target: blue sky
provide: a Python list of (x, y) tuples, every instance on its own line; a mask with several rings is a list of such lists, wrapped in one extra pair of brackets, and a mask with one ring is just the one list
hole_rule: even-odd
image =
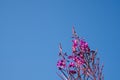
[(101, 59), (101, 62), (103, 62), (105, 66), (104, 68), (104, 72), (105, 80), (118, 80), (119, 78), (120, 66), (119, 58), (120, 60), (120, 45), (119, 47), (120, 43), (119, 44), (120, 38), (120, 1), (118, 0), (1, 0), (0, 3), (0, 80), (60, 80), (60, 79), (56, 74), (57, 69), (56, 66), (56, 62), (58, 58), (58, 46), (59, 42), (61, 42), (64, 50), (70, 54), (71, 44), (71, 30), (73, 25), (74, 25), (76, 30), (80, 37), (84, 37), (89, 44), (92, 49), (98, 49), (98, 52)]

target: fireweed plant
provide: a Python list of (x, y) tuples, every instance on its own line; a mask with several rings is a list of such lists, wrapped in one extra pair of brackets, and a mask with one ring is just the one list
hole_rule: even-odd
[(75, 31), (73, 26), (72, 33), (72, 51), (70, 55), (67, 55), (69, 54), (63, 52), (62, 49), (61, 43), (59, 46), (59, 56), (60, 58), (57, 63), (58, 71), (59, 73), (56, 74), (63, 80), (104, 80), (104, 77), (102, 72), (103, 68), (103, 65), (100, 65), (100, 61), (99, 63), (100, 58), (97, 57), (97, 51), (95, 50), (90, 49), (89, 45), (88, 44), (84, 39), (80, 38), (79, 37)]

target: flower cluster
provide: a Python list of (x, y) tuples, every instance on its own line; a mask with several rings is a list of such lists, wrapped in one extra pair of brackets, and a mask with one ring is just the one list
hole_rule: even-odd
[(58, 69), (65, 68), (66, 65), (65, 60), (60, 60), (57, 62), (57, 67), (60, 68)]
[(61, 77), (62, 80), (104, 80), (102, 72), (103, 66), (100, 66), (99, 63), (99, 58), (96, 57), (97, 52), (93, 50), (91, 50), (88, 44), (84, 39), (80, 38), (79, 37), (75, 31), (73, 27), (73, 35), (72, 39), (73, 37), (72, 44), (72, 53), (69, 55), (68, 55), (65, 53), (63, 53), (61, 43), (59, 46), (60, 51), (59, 54), (60, 58), (57, 63), (57, 66), (58, 68), (61, 72), (61, 74), (57, 74)]
[(76, 49), (79, 48), (80, 48), (81, 52), (86, 53), (84, 52), (88, 52), (89, 54), (90, 50), (90, 49), (87, 42), (86, 42), (82, 39), (76, 40), (76, 39), (72, 41), (73, 43), (72, 49), (74, 53), (75, 51), (76, 53)]
[(90, 51), (90, 47), (89, 49), (88, 43), (83, 40), (80, 40), (80, 46), (81, 52), (85, 52), (84, 53), (86, 52), (89, 53)]

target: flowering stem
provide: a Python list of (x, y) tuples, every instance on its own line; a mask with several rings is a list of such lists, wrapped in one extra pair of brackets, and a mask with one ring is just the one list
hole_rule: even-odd
[(96, 55), (97, 55), (97, 51), (91, 50), (88, 44), (84, 39), (80, 38), (79, 37), (75, 31), (73, 27), (72, 33), (73, 31), (73, 35), (72, 39), (73, 37), (72, 43), (73, 41), (72, 49), (72, 53), (71, 55), (67, 55), (67, 54), (62, 52), (62, 47), (60, 43), (59, 48), (59, 56), (62, 58), (57, 62), (57, 66), (59, 70), (61, 72), (61, 76), (59, 73), (58, 76), (63, 80), (104, 80), (103, 74), (102, 72), (103, 68), (103, 64), (101, 68), (100, 64), (99, 59)]

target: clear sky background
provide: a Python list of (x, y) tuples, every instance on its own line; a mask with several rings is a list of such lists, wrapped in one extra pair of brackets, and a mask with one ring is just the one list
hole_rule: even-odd
[(71, 29), (74, 24), (76, 30), (80, 37), (84, 37), (89, 44), (92, 49), (98, 49), (99, 55), (101, 59), (101, 62), (103, 62), (105, 66), (104, 68), (104, 72), (105, 80), (118, 80), (120, 76), (120, 20), (120, 1), (118, 0), (0, 0), (0, 80), (60, 80), (60, 79), (56, 74), (57, 69), (56, 67), (56, 63), (58, 59), (58, 45), (61, 41), (64, 51), (69, 53), (70, 55), (71, 47), (71, 43), (72, 45), (71, 38), (72, 33)]

